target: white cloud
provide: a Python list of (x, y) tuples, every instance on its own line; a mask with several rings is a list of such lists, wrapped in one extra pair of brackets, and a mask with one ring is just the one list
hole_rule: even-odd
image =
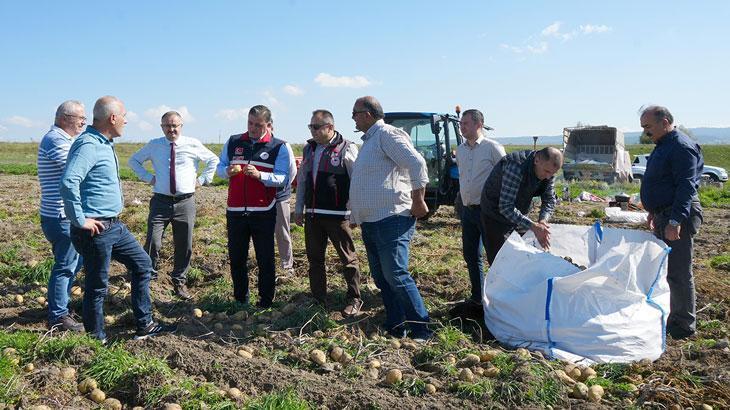
[(247, 117), (249, 109), (247, 108), (232, 108), (230, 109), (222, 109), (218, 111), (215, 115), (216, 118), (220, 118), (227, 121), (232, 121)]
[(522, 48), (519, 47), (506, 44), (502, 43), (504, 44), (500, 44), (500, 47), (503, 49), (519, 54), (523, 52)]
[(283, 87), (283, 91), (287, 94), (293, 96), (300, 96), (304, 94), (304, 90), (301, 88), (295, 85), (287, 85)]
[(34, 122), (31, 120), (25, 117), (17, 115), (15, 115), (5, 119), (4, 122), (11, 125), (14, 125), (27, 128), (31, 128), (35, 126)]
[(542, 54), (548, 51), (548, 46), (547, 42), (540, 42), (540, 43), (533, 45), (529, 45), (526, 47), (528, 52), (535, 54)]
[(177, 108), (173, 108), (169, 106), (163, 104), (156, 107), (149, 108), (145, 112), (145, 116), (150, 119), (156, 121), (160, 120), (161, 116), (165, 113), (171, 111), (175, 111), (179, 113), (182, 117), (183, 121), (189, 123), (195, 121), (195, 119), (189, 111), (187, 106), (181, 106)]
[(580, 25), (578, 30), (584, 34), (601, 33), (612, 31), (612, 28), (608, 26), (604, 25), (592, 25), (589, 24), (585, 25)]
[(280, 105), (279, 101), (276, 97), (272, 92), (267, 90), (261, 93), (264, 98), (265, 105), (269, 106), (269, 108), (271, 108), (276, 107)]
[(516, 54), (528, 53), (537, 54), (542, 54), (548, 52), (548, 44), (549, 43), (545, 42), (534, 43), (534, 44), (521, 47), (505, 44), (501, 44), (500, 47), (504, 49), (512, 52)]
[(365, 76), (343, 76), (337, 77), (327, 73), (320, 73), (315, 77), (314, 81), (323, 87), (334, 88), (342, 87), (343, 88), (362, 88), (371, 85), (371, 83)]
[(558, 36), (559, 34), (560, 27), (562, 23), (558, 21), (548, 26), (544, 29), (542, 30), (541, 35), (545, 37), (552, 36)]
[(137, 125), (140, 130), (145, 131), (150, 131), (154, 129), (155, 127), (150, 123), (146, 121), (142, 120)]
[(134, 123), (138, 121), (139, 119), (139, 117), (137, 113), (132, 111), (127, 111), (126, 119), (130, 122)]
[(8, 130), (8, 128), (0, 124), (0, 133), (3, 133)]

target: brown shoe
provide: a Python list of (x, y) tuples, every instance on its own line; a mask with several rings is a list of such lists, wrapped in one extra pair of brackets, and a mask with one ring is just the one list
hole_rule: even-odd
[(66, 315), (57, 320), (49, 325), (49, 328), (53, 330), (63, 330), (77, 332), (84, 332), (84, 326), (69, 315)]
[(188, 300), (192, 298), (191, 296), (188, 292), (188, 290), (185, 284), (176, 284), (174, 288), (175, 295), (179, 298), (184, 300)]
[(351, 317), (356, 315), (360, 312), (364, 302), (360, 299), (352, 299), (347, 306), (343, 309), (342, 313), (344, 317)]

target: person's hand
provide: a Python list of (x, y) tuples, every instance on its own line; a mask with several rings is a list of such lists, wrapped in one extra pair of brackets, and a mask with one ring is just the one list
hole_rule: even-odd
[(676, 241), (676, 240), (680, 239), (680, 237), (681, 225), (674, 226), (670, 224), (667, 224), (664, 231), (664, 236), (665, 240), (670, 241)]
[(234, 165), (229, 165), (226, 169), (227, 175), (230, 177), (238, 174), (242, 172), (242, 168), (240, 164), (236, 164)]
[(425, 217), (428, 213), (429, 209), (424, 200), (420, 199), (414, 199), (412, 203), (411, 210), (411, 215), (416, 218), (421, 218)]
[(82, 229), (90, 231), (91, 237), (103, 231), (104, 227), (103, 222), (99, 221), (92, 218), (86, 218), (81, 228)]
[(540, 221), (533, 224), (530, 229), (532, 230), (536, 237), (540, 245), (546, 250), (548, 250), (550, 246), (550, 235), (549, 224), (544, 221)]
[(255, 167), (255, 166), (248, 164), (243, 169), (243, 174), (249, 176), (258, 180), (260, 180), (260, 173)]
[(153, 176), (150, 182), (149, 181), (149, 185), (150, 185), (154, 186), (156, 182), (156, 176)]
[(654, 229), (654, 217), (653, 213), (649, 212), (647, 218), (647, 228), (653, 231)]
[(303, 224), (303, 219), (304, 221), (303, 214), (301, 213), (294, 213), (294, 220), (295, 224), (302, 226)]

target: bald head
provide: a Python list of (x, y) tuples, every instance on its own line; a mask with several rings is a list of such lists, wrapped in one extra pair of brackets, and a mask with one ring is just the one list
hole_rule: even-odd
[(96, 101), (93, 110), (93, 127), (110, 139), (121, 136), (123, 129), (126, 124), (126, 110), (124, 104), (119, 98), (112, 96), (103, 96)]
[(535, 173), (539, 180), (544, 180), (553, 177), (558, 171), (562, 165), (563, 161), (563, 156), (561, 151), (553, 147), (546, 147), (536, 152), (535, 157)]
[(384, 119), (384, 113), (381, 105), (375, 97), (369, 96), (365, 96), (357, 99), (353, 107), (352, 118), (354, 120), (357, 130), (365, 132), (379, 120)]

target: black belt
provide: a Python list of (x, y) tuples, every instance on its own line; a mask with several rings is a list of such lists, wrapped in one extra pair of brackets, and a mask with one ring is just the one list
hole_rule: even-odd
[(467, 205), (467, 209), (468, 208), (472, 210), (479, 210), (481, 209), (480, 205)]
[(93, 219), (94, 219), (101, 222), (115, 223), (119, 221), (119, 217), (117, 216), (113, 216), (115, 217), (110, 217), (92, 218)]
[(178, 202), (189, 198), (193, 196), (195, 192), (191, 193), (190, 193), (173, 196), (161, 194), (162, 193), (155, 193), (154, 195), (159, 197), (162, 199), (170, 200), (171, 201)]

